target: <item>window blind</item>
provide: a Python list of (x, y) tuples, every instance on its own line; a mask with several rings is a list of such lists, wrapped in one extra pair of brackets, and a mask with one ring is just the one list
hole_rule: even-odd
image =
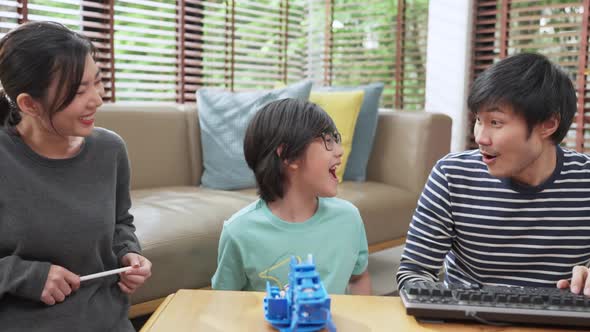
[(303, 1), (271, 0), (249, 1), (224, 1), (218, 0), (204, 2), (203, 43), (203, 67), (205, 85), (224, 87), (232, 90), (243, 91), (258, 89), (269, 89), (281, 82), (285, 83), (302, 79), (304, 74), (304, 44), (301, 40), (306, 36), (302, 23), (305, 12)]
[(127, 101), (138, 100), (170, 102), (195, 102), (195, 90), (201, 87), (218, 87), (236, 91), (270, 88), (308, 78), (324, 85), (355, 85), (379, 81), (386, 83), (383, 100), (383, 107), (414, 109), (422, 108), (424, 103), (426, 32), (428, 0), (399, 0), (362, 2), (353, 0), (52, 0), (0, 0), (0, 35), (25, 21), (46, 20), (58, 21), (91, 37), (99, 51), (97, 57), (107, 91), (106, 101)]
[(330, 0), (310, 0), (310, 15), (307, 23), (309, 31), (308, 77), (316, 82), (325, 85), (339, 85), (354, 86), (374, 82), (384, 82), (385, 86), (381, 107), (403, 109), (420, 109), (424, 108), (425, 86), (425, 70), (428, 12), (428, 0), (363, 1)]
[(4, 36), (9, 30), (24, 22), (31, 21), (55, 21), (63, 24), (89, 37), (97, 48), (96, 60), (101, 72), (106, 94), (104, 100), (112, 101), (114, 86), (114, 70), (112, 54), (112, 5), (109, 1), (51, 0), (29, 0), (13, 1), (1, 0), (0, 5), (0, 36)]
[(176, 71), (178, 58), (177, 41), (176, 4), (174, 0), (149, 1), (145, 0), (116, 0), (114, 7), (115, 33), (114, 37), (115, 49), (115, 71), (117, 91), (116, 96), (119, 101), (135, 100), (140, 99), (150, 101), (176, 101)]

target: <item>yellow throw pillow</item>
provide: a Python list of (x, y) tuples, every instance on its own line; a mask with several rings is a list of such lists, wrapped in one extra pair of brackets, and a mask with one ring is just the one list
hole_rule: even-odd
[(339, 182), (342, 182), (343, 175), (345, 170), (347, 161), (351, 151), (353, 137), (356, 124), (363, 100), (364, 94), (364, 90), (348, 91), (326, 92), (312, 91), (309, 100), (322, 108), (330, 115), (342, 137), (342, 144), (344, 151), (342, 158), (342, 162), (336, 173)]

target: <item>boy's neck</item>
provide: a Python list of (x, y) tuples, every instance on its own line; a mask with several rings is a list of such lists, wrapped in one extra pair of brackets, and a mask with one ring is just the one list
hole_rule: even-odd
[(315, 196), (310, 196), (297, 193), (292, 190), (286, 190), (285, 194), (282, 199), (278, 199), (268, 203), (268, 207), (273, 214), (283, 220), (289, 222), (304, 222), (311, 218), (316, 212), (318, 208), (318, 198)]

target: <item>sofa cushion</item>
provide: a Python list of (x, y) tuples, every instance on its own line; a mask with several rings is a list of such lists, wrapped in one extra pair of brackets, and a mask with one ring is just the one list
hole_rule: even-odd
[(351, 151), (355, 127), (363, 100), (364, 90), (358, 90), (356, 91), (318, 92), (312, 92), (310, 96), (310, 101), (314, 102), (324, 109), (331, 117), (341, 135), (342, 141), (341, 143), (344, 150), (341, 160), (341, 165), (336, 172), (339, 182), (342, 182), (345, 168)]
[(221, 191), (191, 186), (165, 187), (155, 189), (135, 190), (131, 192), (133, 204), (131, 211), (135, 218), (136, 234), (140, 241), (144, 254), (153, 264), (151, 277), (131, 298), (133, 304), (164, 297), (182, 288), (201, 288), (210, 285), (210, 280), (216, 268), (218, 242), (224, 220), (243, 207), (255, 200), (256, 196), (228, 191)]
[[(347, 200), (354, 204), (359, 210), (364, 222), (368, 244), (371, 245), (405, 236), (418, 198), (418, 195), (402, 188), (380, 183), (367, 181), (366, 182), (344, 181), (339, 185), (337, 197)], [(256, 198), (256, 189), (252, 188), (238, 191), (239, 193)]]
[(276, 100), (286, 98), (297, 98), (308, 100), (312, 82), (308, 81), (303, 81), (283, 88), (270, 91), (232, 92), (209, 88), (202, 88), (197, 91), (197, 105), (199, 112), (199, 118), (204, 169), (201, 180), (202, 185), (209, 188), (228, 190), (255, 187), (255, 178), (253, 173), (248, 167), (243, 154), (243, 145), (246, 128), (250, 120), (257, 111), (265, 105)]
[(356, 87), (320, 87), (316, 91), (351, 91), (361, 89), (365, 91), (361, 108), (354, 131), (354, 135), (351, 150), (343, 177), (344, 180), (359, 181), (366, 181), (367, 166), (374, 141), (378, 116), (378, 109), (384, 85), (383, 83), (373, 83)]
[(111, 104), (104, 104), (97, 113), (96, 120), (96, 125), (114, 131), (122, 137), (126, 143), (132, 170), (131, 175), (131, 188), (138, 189), (168, 186), (194, 185), (195, 177), (200, 174), (200, 160), (197, 167), (192, 167), (200, 157), (200, 151), (191, 148), (189, 138), (191, 129), (187, 121), (193, 118), (192, 112), (181, 110), (176, 104), (152, 105), (137, 103), (127, 105)]
[(345, 181), (338, 187), (338, 197), (350, 201), (359, 209), (360, 213), (364, 220), (368, 243), (371, 245), (405, 236), (407, 233), (408, 227), (418, 198), (417, 194), (402, 188), (381, 183), (368, 181), (364, 182)]

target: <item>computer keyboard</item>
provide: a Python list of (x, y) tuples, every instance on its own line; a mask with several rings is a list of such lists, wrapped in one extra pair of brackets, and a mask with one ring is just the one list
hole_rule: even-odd
[(481, 323), (497, 325), (526, 324), (557, 325), (575, 327), (590, 327), (590, 298), (572, 293), (568, 290), (562, 290), (555, 288), (545, 288), (475, 285), (452, 285), (447, 287), (442, 283), (438, 283), (422, 281), (408, 281), (400, 291), (400, 296), (406, 309), (407, 314), (415, 316), (418, 320), (440, 322), (456, 320), (473, 320)]

